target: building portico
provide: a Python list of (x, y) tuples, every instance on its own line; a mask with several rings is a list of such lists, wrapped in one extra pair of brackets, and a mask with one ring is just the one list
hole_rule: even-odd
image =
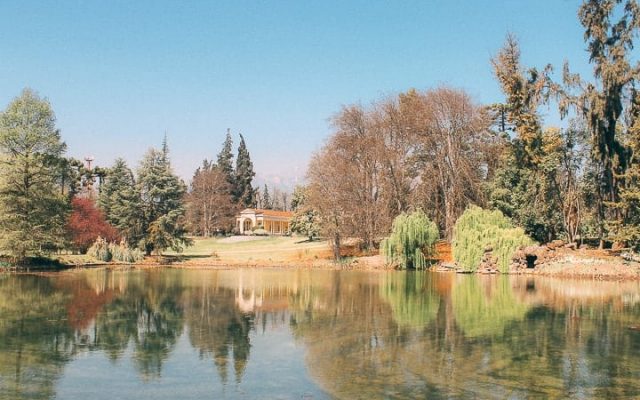
[(293, 215), (293, 212), (257, 209), (252, 209), (248, 208), (240, 212), (240, 213), (236, 218), (236, 227), (240, 234), (250, 234), (254, 228), (260, 226), (270, 235), (283, 235), (289, 233), (290, 227), (290, 220)]

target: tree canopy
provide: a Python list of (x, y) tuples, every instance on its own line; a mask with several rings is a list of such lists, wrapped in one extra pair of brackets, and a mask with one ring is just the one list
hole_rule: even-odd
[(64, 236), (63, 231), (67, 209), (65, 199), (60, 189), (61, 161), (66, 148), (55, 125), (55, 115), (48, 101), (40, 97), (32, 90), (26, 89), (12, 101), (0, 116), (0, 250), (19, 260), (24, 260), (28, 255), (39, 251), (61, 247)]
[(145, 234), (141, 241), (140, 246), (148, 255), (154, 252), (161, 252), (169, 247), (179, 252), (189, 242), (187, 238), (184, 217), (185, 213), (184, 198), (186, 191), (186, 186), (172, 171), (166, 146), (162, 152), (152, 148), (144, 156), (139, 166), (137, 184), (140, 194), (142, 213), (142, 224)]

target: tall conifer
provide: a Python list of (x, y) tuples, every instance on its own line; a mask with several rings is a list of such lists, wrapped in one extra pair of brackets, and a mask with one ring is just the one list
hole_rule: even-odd
[(137, 184), (140, 193), (143, 213), (143, 226), (145, 235), (140, 244), (148, 256), (153, 252), (159, 253), (164, 249), (169, 248), (179, 250), (190, 241), (186, 238), (186, 229), (184, 225), (184, 218), (185, 213), (184, 198), (186, 191), (186, 186), (172, 171), (168, 156), (168, 147), (163, 146), (163, 150), (150, 149), (143, 158), (138, 171), (138, 180)]
[(62, 244), (63, 228), (66, 214), (65, 199), (58, 187), (61, 177), (61, 158), (66, 148), (55, 125), (55, 115), (48, 101), (41, 98), (31, 90), (25, 89), (18, 97), (14, 99), (0, 116), (0, 251), (13, 256), (18, 260), (22, 260), (30, 253), (46, 248), (54, 248)]
[(133, 174), (131, 170), (123, 159), (119, 157), (110, 169), (106, 178), (101, 187), (98, 203), (108, 222), (116, 228), (131, 247), (136, 247), (144, 235), (142, 205), (140, 199), (140, 194), (136, 186)]
[(246, 207), (254, 207), (256, 200), (256, 192), (252, 185), (252, 181), (255, 175), (252, 162), (243, 136), (240, 134), (240, 143), (238, 149), (238, 153), (236, 161), (235, 178), (235, 185), (234, 196), (239, 205)]
[(262, 195), (262, 208), (265, 209), (272, 209), (273, 207), (273, 202), (270, 195), (267, 185), (265, 183), (264, 188)]
[(235, 181), (234, 177), (233, 160), (232, 148), (233, 146), (233, 140), (229, 129), (228, 128), (226, 135), (221, 151), (217, 154), (217, 168), (224, 174), (229, 185), (233, 186)]

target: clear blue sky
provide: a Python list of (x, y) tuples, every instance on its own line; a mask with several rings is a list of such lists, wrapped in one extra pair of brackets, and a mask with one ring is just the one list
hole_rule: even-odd
[(589, 71), (581, 27), (576, 16), (580, 0), (514, 1), (212, 1), (135, 1), (3, 1), (0, 10), (0, 104), (2, 108), (25, 87), (33, 88), (52, 102), (69, 154), (80, 158), (92, 154), (99, 165), (109, 165), (120, 155), (134, 166), (150, 146), (159, 146), (166, 130), (176, 173), (188, 180), (203, 158), (213, 158), (219, 150), (227, 127), (244, 134), (259, 176), (290, 179), (303, 176), (311, 153), (320, 147), (332, 130), (327, 120), (345, 104), (370, 101), (411, 88), (423, 89), (443, 84), (464, 88), (479, 102), (499, 102), (502, 98), (488, 62), (501, 46), (508, 31), (515, 33), (521, 41), (524, 63), (538, 67), (550, 62), (559, 69), (566, 58), (577, 71)]

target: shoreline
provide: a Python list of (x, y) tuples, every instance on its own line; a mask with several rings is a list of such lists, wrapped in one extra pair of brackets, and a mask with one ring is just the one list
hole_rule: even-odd
[[(393, 271), (400, 270), (381, 262), (381, 256), (350, 257), (342, 263), (337, 263), (331, 259), (322, 259), (291, 261), (267, 261), (263, 260), (245, 261), (222, 260), (209, 258), (193, 260), (177, 257), (149, 258), (140, 263), (133, 264), (106, 262), (71, 263), (65, 264), (52, 262), (56, 267), (29, 266), (24, 268), (14, 267), (0, 269), (0, 273), (19, 274), (54, 274), (62, 272), (97, 269), (103, 268), (113, 270), (151, 269), (162, 268), (205, 270), (258, 269), (293, 269), (341, 270), (378, 271)], [(479, 270), (475, 272), (463, 272), (451, 267), (445, 267), (440, 262), (426, 270), (437, 273), (447, 273), (479, 275), (536, 276), (569, 279), (578, 279), (604, 281), (635, 281), (640, 280), (640, 263), (620, 260), (574, 260), (568, 260), (562, 259), (527, 270), (520, 270), (504, 274)]]

